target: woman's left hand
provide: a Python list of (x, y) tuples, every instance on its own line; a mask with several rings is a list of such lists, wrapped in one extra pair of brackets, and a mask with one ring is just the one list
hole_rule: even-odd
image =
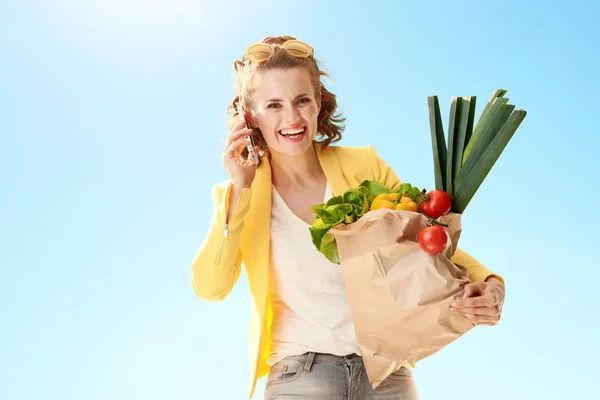
[(494, 277), (490, 277), (484, 282), (477, 282), (466, 284), (463, 291), (461, 298), (454, 300), (450, 307), (451, 311), (464, 316), (476, 325), (484, 325), (495, 326), (500, 321), (505, 294), (505, 288), (501, 281)]

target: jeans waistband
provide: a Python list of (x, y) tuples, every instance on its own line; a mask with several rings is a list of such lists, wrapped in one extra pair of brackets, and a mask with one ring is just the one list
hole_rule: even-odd
[(293, 359), (299, 361), (303, 366), (304, 371), (310, 372), (313, 364), (343, 364), (341, 365), (356, 363), (362, 363), (362, 357), (356, 354), (353, 354), (342, 356), (324, 353), (308, 352), (301, 355), (293, 356), (286, 357), (286, 359)]

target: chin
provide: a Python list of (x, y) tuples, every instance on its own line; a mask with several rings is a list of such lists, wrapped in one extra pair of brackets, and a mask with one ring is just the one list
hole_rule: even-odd
[(297, 141), (291, 140), (284, 138), (278, 137), (278, 139), (275, 146), (268, 146), (273, 150), (281, 154), (292, 156), (296, 156), (301, 155), (305, 153), (313, 147), (314, 135), (308, 134)]

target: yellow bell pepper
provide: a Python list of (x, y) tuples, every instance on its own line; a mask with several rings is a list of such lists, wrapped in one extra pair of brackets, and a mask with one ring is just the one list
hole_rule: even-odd
[(402, 202), (404, 201), (399, 202), (396, 206), (396, 210), (403, 210), (417, 212), (418, 210), (418, 204), (411, 200), (410, 202)]
[(396, 206), (393, 201), (397, 200), (399, 196), (398, 193), (386, 193), (378, 195), (374, 198), (370, 208), (370, 211), (381, 209), (385, 208), (395, 210)]

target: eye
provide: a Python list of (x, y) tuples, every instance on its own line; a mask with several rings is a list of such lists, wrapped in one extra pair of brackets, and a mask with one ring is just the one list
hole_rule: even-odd
[(269, 108), (278, 108), (280, 106), (279, 103), (271, 103), (266, 107)]
[(307, 103), (311, 102), (310, 101), (310, 99), (308, 98), (303, 98), (298, 101), (298, 102), (302, 104)]

